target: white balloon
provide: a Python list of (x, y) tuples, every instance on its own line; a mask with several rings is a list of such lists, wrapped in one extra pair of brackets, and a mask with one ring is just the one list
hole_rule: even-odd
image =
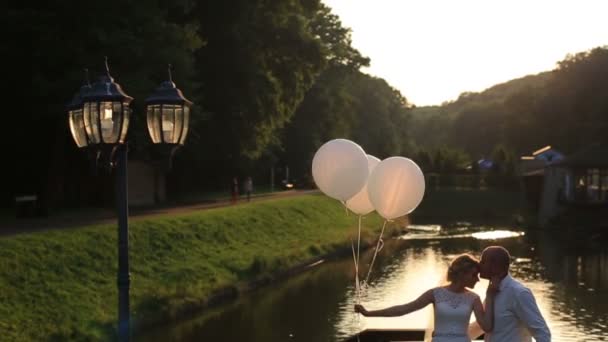
[(366, 182), (369, 175), (367, 158), (365, 153), (361, 147), (352, 141), (344, 139), (336, 139), (327, 142), (318, 149), (313, 159), (312, 166), (312, 174), (315, 181), (320, 190), (330, 197), (343, 201), (350, 199), (362, 189)]
[[(370, 201), (367, 188), (367, 182), (362, 189), (354, 196), (348, 200), (347, 199), (346, 205), (351, 211), (359, 215), (365, 215), (370, 213), (374, 211), (374, 207)], [(369, 173), (370, 175), (378, 163), (380, 163), (379, 159), (371, 155), (367, 155), (368, 163), (368, 167)]]
[(388, 220), (394, 219), (410, 213), (420, 204), (424, 195), (425, 187), (425, 183), (424, 176), (418, 165), (408, 158), (400, 157), (390, 157), (380, 162), (374, 169), (370, 176), (367, 184), (370, 202), (374, 205), (375, 210), (383, 217)]

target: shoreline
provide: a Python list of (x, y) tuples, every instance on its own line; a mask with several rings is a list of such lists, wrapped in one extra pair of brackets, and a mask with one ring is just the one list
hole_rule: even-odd
[[(356, 230), (355, 217), (345, 215), (343, 207), (337, 202), (320, 195), (307, 195), (189, 213), (182, 213), (134, 221), (130, 226), (131, 320), (134, 333), (164, 321), (173, 321), (235, 298), (243, 294), (314, 267), (319, 262), (350, 253), (350, 241)], [(71, 340), (113, 340), (116, 336), (116, 327), (118, 294), (116, 288), (116, 227), (110, 225), (22, 234), (0, 238), (0, 313), (4, 318), (0, 325), (6, 341)], [(361, 241), (376, 238), (379, 219), (372, 215), (364, 222)], [(34, 324), (40, 329), (27, 329)]]
[[(329, 253), (313, 258), (284, 270), (255, 279), (227, 286), (221, 289), (219, 289), (209, 296), (205, 302), (198, 305), (193, 305), (189, 307), (185, 307), (174, 315), (159, 315), (152, 319), (133, 323), (132, 332), (132, 336), (136, 338), (145, 328), (168, 326), (173, 323), (193, 318), (204, 313), (204, 310), (215, 308), (225, 305), (237, 300), (242, 296), (247, 295), (257, 290), (283, 282), (290, 278), (304, 273), (322, 265), (327, 262), (340, 259), (352, 254), (350, 245)], [(361, 241), (361, 253), (374, 246), (367, 242)], [(405, 243), (405, 239), (401, 241), (395, 240), (396, 243)]]

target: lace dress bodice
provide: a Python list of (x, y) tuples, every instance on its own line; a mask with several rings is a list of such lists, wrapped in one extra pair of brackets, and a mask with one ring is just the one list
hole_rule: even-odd
[(473, 307), (473, 303), (478, 296), (474, 292), (467, 291), (460, 293), (456, 293), (452, 292), (446, 288), (438, 287), (433, 290), (434, 300), (434, 321), (433, 342), (470, 342), (468, 335), (468, 327)]

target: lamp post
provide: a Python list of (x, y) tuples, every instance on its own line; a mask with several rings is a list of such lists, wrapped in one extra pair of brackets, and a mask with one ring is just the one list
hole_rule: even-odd
[[(127, 95), (111, 76), (106, 57), (105, 72), (96, 83), (89, 85), (88, 80), (67, 106), (69, 126), (73, 139), (79, 148), (88, 149), (95, 163), (100, 160), (107, 166), (116, 170), (116, 199), (118, 222), (118, 270), (117, 283), (119, 292), (118, 315), (118, 337), (121, 342), (130, 340), (130, 324), (129, 293), (130, 287), (128, 225), (128, 149), (126, 140), (131, 114), (130, 104), (133, 98)], [(169, 80), (162, 83), (146, 101), (148, 131), (155, 145), (170, 152), (167, 157), (171, 158), (176, 149), (184, 144), (188, 131), (192, 102), (186, 99), (172, 81), (169, 65)]]

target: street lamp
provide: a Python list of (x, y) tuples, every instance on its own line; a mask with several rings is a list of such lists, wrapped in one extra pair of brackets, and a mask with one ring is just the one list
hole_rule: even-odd
[(173, 82), (171, 72), (171, 65), (169, 65), (168, 72), (168, 80), (162, 83), (145, 101), (147, 117), (147, 125), (152, 142), (156, 145), (164, 152), (164, 156), (169, 162), (169, 168), (170, 168), (172, 157), (177, 148), (183, 145), (188, 133), (190, 118), (190, 110), (193, 103), (185, 98), (182, 93)]
[[(126, 139), (131, 113), (130, 104), (133, 98), (127, 95), (111, 76), (106, 57), (105, 72), (95, 84), (89, 85), (88, 80), (67, 106), (69, 124), (72, 137), (79, 148), (91, 150), (95, 164), (101, 156), (107, 167), (116, 168), (116, 187), (118, 222), (118, 272), (117, 281), (119, 293), (118, 328), (119, 341), (130, 341), (130, 328), (129, 297), (130, 285), (128, 239), (128, 210), (127, 157), (128, 150)], [(186, 99), (172, 81), (169, 66), (169, 80), (165, 82), (146, 100), (148, 129), (155, 145), (170, 149), (170, 159), (176, 149), (184, 144), (188, 131), (192, 102)]]

